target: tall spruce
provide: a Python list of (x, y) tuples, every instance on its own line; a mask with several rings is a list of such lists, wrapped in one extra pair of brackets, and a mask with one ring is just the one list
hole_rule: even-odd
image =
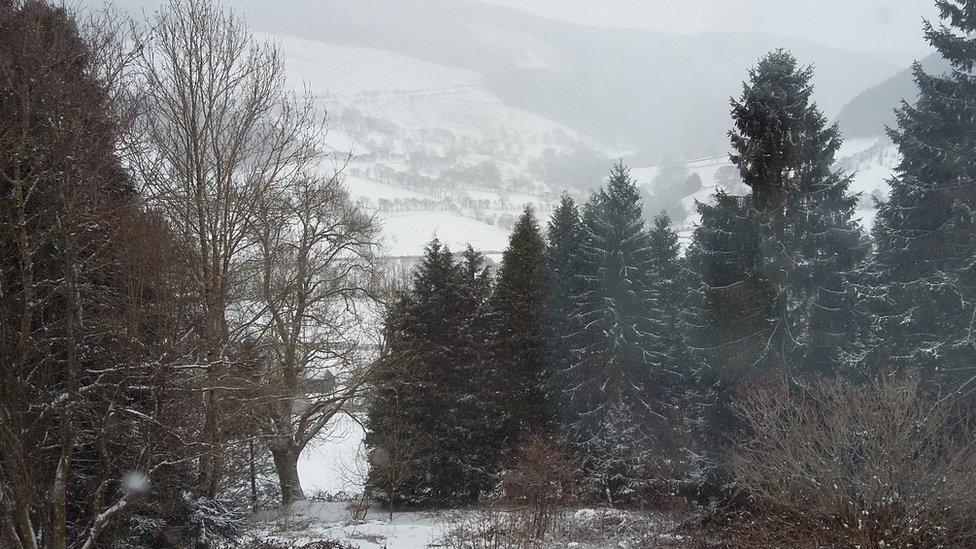
[(735, 128), (729, 133), (733, 150), (731, 157), (751, 191), (750, 203), (758, 215), (760, 241), (758, 274), (772, 293), (763, 310), (765, 325), (752, 335), (756, 345), (750, 353), (759, 372), (775, 369), (788, 376), (817, 372), (833, 372), (848, 362), (855, 319), (850, 311), (854, 296), (846, 277), (865, 256), (864, 234), (854, 217), (858, 197), (849, 193), (850, 176), (833, 171), (834, 157), (842, 142), (838, 127), (829, 123), (812, 99), (812, 67), (800, 68), (794, 56), (780, 49), (765, 56), (751, 72), (739, 100), (731, 102)]
[(572, 362), (573, 335), (579, 332), (578, 323), (575, 315), (576, 299), (582, 292), (579, 274), (581, 262), (580, 257), (583, 240), (583, 231), (579, 211), (574, 201), (564, 193), (547, 226), (546, 270), (545, 285), (545, 319), (546, 323), (545, 378), (548, 382), (546, 393), (551, 406), (550, 415), (558, 426), (567, 427), (572, 420), (568, 398), (568, 385), (571, 381), (569, 373)]
[(545, 275), (545, 243), (533, 210), (528, 206), (518, 220), (503, 255), (491, 301), (493, 360), (495, 375), (505, 380), (506, 414), (508, 418), (504, 430), (506, 446), (513, 443), (521, 434), (541, 428), (550, 421), (546, 397), (547, 382), (544, 369), (545, 349), (545, 316), (543, 283)]
[(669, 376), (677, 382), (681, 382), (678, 378), (684, 376), (683, 368), (687, 365), (688, 360), (685, 346), (682, 312), (686, 302), (689, 290), (689, 279), (679, 243), (678, 235), (672, 226), (670, 217), (666, 214), (660, 214), (653, 219), (653, 226), (650, 230), (650, 246), (656, 269), (655, 275), (661, 291), (660, 300), (662, 319), (666, 326), (663, 334), (666, 357), (663, 366)]
[(438, 389), (419, 353), (417, 336), (411, 329), (411, 315), (415, 303), (409, 290), (401, 290), (387, 305), (383, 330), (385, 343), (380, 356), (374, 366), (365, 425), (365, 445), (370, 451), (369, 461), (370, 465), (366, 484), (372, 498), (386, 502), (391, 509), (404, 505), (421, 505), (427, 503), (426, 490), (431, 455), (436, 449), (432, 436), (425, 428), (430, 420), (429, 395)]
[(882, 369), (918, 369), (925, 380), (948, 385), (948, 389), (970, 396), (976, 387), (973, 365), (976, 347), (973, 335), (976, 300), (976, 225), (973, 212), (976, 207), (976, 90), (976, 0), (940, 0), (936, 3), (943, 21), (937, 26), (925, 22), (925, 37), (953, 67), (944, 75), (928, 75), (917, 62), (913, 71), (920, 95), (916, 105), (904, 103), (897, 112), (898, 126), (888, 132), (904, 157), (890, 182), (891, 190), (888, 200), (880, 205), (874, 232), (876, 242), (875, 269), (883, 282), (876, 335), (881, 344), (874, 349), (872, 364)]
[[(644, 226), (638, 190), (626, 167), (619, 163), (612, 168), (607, 185), (592, 196), (585, 207), (582, 220), (583, 236), (578, 277), (582, 291), (578, 296), (574, 316), (579, 324), (579, 331), (574, 337), (571, 364), (567, 371), (565, 388), (571, 421), (571, 435), (590, 457), (590, 470), (613, 492), (625, 494), (632, 488), (630, 480), (647, 461), (653, 440), (647, 427), (662, 415), (656, 411), (660, 372), (666, 356), (661, 291), (650, 236)], [(622, 425), (640, 426), (639, 432), (629, 432), (625, 440), (620, 437)]]
[(448, 404), (452, 422), (442, 426), (443, 430), (438, 439), (447, 450), (440, 458), (442, 469), (456, 475), (452, 482), (445, 478), (451, 488), (440, 499), (447, 501), (476, 502), (482, 493), (491, 489), (503, 454), (509, 402), (505, 400), (504, 388), (506, 381), (495, 374), (491, 358), (490, 300), (492, 288), (490, 269), (484, 255), (469, 244), (460, 255), (459, 268), (458, 295), (463, 316), (459, 320), (455, 344), (455, 366), (448, 393), (452, 401)]
[(697, 203), (700, 220), (686, 255), (691, 281), (691, 287), (683, 317), (693, 384), (684, 411), (694, 437), (694, 446), (701, 470), (697, 476), (698, 488), (706, 491), (703, 499), (711, 498), (713, 489), (722, 482), (712, 477), (715, 465), (721, 462), (721, 452), (729, 433), (733, 431), (729, 402), (739, 381), (756, 373), (755, 355), (770, 335), (770, 327), (765, 312), (775, 294), (774, 287), (761, 275), (760, 226), (757, 212), (751, 207), (748, 197), (730, 195), (720, 190), (710, 203)]
[(719, 191), (710, 203), (697, 203), (700, 219), (686, 257), (694, 282), (690, 296), (691, 305), (686, 312), (690, 348), (700, 364), (696, 374), (708, 390), (720, 389), (753, 369), (755, 351), (768, 338), (770, 327), (764, 311), (775, 294), (769, 282), (762, 276), (761, 265), (759, 220), (747, 197), (735, 196)]

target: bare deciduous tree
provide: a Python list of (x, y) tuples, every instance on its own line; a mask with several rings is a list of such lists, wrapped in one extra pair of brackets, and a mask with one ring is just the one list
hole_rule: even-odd
[(142, 79), (140, 128), (144, 153), (137, 156), (137, 166), (151, 203), (165, 213), (169, 223), (190, 249), (189, 273), (199, 300), (201, 322), (197, 329), (203, 347), (191, 361), (202, 373), (199, 386), (203, 394), (206, 412), (199, 440), (205, 450), (200, 461), (199, 487), (209, 498), (217, 495), (223, 473), (223, 448), (229, 436), (223, 426), (239, 384), (233, 350), (248, 327), (229, 325), (226, 310), (243, 296), (239, 269), (253, 245), (255, 216), (274, 187), (297, 176), (318, 157), (322, 120), (310, 97), (288, 93), (280, 55), (273, 44), (256, 42), (241, 20), (207, 0), (172, 0), (152, 21), (140, 62)]
[(376, 241), (378, 228), (373, 218), (351, 200), (340, 179), (341, 169), (329, 177), (303, 173), (275, 187), (258, 206), (255, 227), (255, 249), (247, 275), (254, 287), (250, 323), (263, 350), (264, 368), (261, 381), (266, 388), (259, 422), (275, 461), (284, 505), (304, 498), (296, 466), (301, 452), (345, 406), (362, 393), (369, 364), (368, 334), (364, 328), (372, 315), (371, 291), (376, 275)]

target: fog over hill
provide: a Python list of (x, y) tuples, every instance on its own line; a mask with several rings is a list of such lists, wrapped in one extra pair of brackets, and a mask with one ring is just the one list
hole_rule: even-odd
[[(317, 4), (303, 4), (303, 13), (263, 12), (255, 21), (308, 39), (389, 51), (432, 62), (467, 69), (484, 75), (488, 89), (512, 105), (544, 115), (560, 123), (589, 132), (616, 147), (640, 151), (645, 158), (658, 158), (666, 154), (684, 157), (725, 151), (729, 96), (736, 94), (748, 67), (765, 52), (778, 47), (788, 47), (803, 62), (816, 63), (817, 99), (831, 116), (853, 95), (898, 71), (905, 63), (895, 64), (892, 55), (843, 51), (801, 39), (766, 34), (738, 33), (687, 35), (652, 31), (584, 27), (487, 4), (449, 0), (330, 0)], [(247, 13), (261, 13), (266, 7), (244, 5)]]
[[(817, 99), (830, 117), (836, 115), (842, 105), (862, 90), (897, 72), (911, 60), (904, 55), (847, 51), (798, 38), (755, 33), (708, 33), (693, 35), (646, 30), (588, 27), (546, 18), (500, 6), (454, 0), (324, 0), (317, 2), (288, 2), (288, 9), (259, 0), (240, 0), (233, 3), (256, 29), (279, 35), (289, 35), (322, 42), (388, 51), (430, 62), (474, 71), (484, 76), (487, 88), (506, 102), (592, 134), (615, 147), (639, 151), (644, 159), (656, 159), (666, 155), (683, 157), (724, 152), (726, 145), (725, 132), (728, 128), (728, 97), (737, 93), (748, 68), (765, 52), (781, 46), (790, 49), (801, 62), (816, 64)], [(320, 60), (327, 68), (329, 59)]]
[[(843, 107), (838, 115), (838, 120), (846, 137), (867, 137), (882, 134), (886, 126), (891, 127), (896, 123), (895, 109), (903, 100), (913, 103), (917, 99), (918, 89), (914, 81), (914, 75), (911, 68), (907, 68), (878, 84), (867, 89), (853, 98)], [(950, 69), (949, 63), (935, 53), (919, 60), (921, 68), (929, 74), (942, 74)]]

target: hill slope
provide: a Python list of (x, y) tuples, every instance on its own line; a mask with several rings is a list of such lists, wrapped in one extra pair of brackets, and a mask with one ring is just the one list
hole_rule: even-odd
[[(851, 138), (861, 138), (883, 134), (885, 126), (893, 126), (896, 122), (894, 111), (900, 104), (903, 99), (913, 103), (917, 98), (917, 91), (912, 70), (908, 68), (858, 94), (843, 107), (837, 117), (845, 136)], [(919, 61), (925, 71), (932, 74), (940, 74), (950, 69), (949, 65), (939, 54), (933, 54)]]
[(582, 130), (614, 146), (642, 151), (648, 158), (696, 156), (723, 152), (728, 121), (728, 97), (737, 93), (748, 68), (767, 51), (779, 47), (789, 47), (803, 63), (816, 63), (817, 100), (833, 115), (851, 96), (899, 70), (887, 55), (844, 51), (799, 39), (759, 34), (739, 33), (688, 35), (649, 31), (585, 27), (539, 17), (503, 7), (453, 0), (328, 0), (300, 3), (286, 10), (255, 0), (244, 0), (245, 12), (256, 25), (312, 40), (390, 52), (423, 61), (467, 70), (484, 76), (485, 89), (509, 105), (546, 117), (575, 130)]

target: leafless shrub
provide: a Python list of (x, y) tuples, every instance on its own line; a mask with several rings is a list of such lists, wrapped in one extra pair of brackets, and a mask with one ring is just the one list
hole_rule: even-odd
[(529, 434), (517, 449), (514, 467), (503, 472), (501, 477), (500, 488), (503, 503), (519, 511), (531, 537), (539, 539), (557, 531), (561, 510), (576, 500), (582, 483), (582, 463), (571, 455), (568, 444), (565, 440), (542, 434)]
[(452, 516), (445, 532), (437, 541), (437, 546), (447, 549), (533, 549), (541, 546), (541, 541), (531, 534), (531, 527), (526, 521), (527, 515), (505, 511), (493, 506), (487, 506), (474, 511), (458, 512)]
[(747, 506), (736, 514), (731, 530), (735, 546), (840, 547), (921, 547), (972, 546), (976, 541), (976, 446), (969, 424), (960, 420), (958, 411), (948, 403), (921, 396), (916, 380), (882, 381), (862, 388), (838, 379), (802, 389), (760, 388), (740, 398), (733, 407), (750, 431), (730, 454), (730, 467), (736, 487), (747, 497)]

